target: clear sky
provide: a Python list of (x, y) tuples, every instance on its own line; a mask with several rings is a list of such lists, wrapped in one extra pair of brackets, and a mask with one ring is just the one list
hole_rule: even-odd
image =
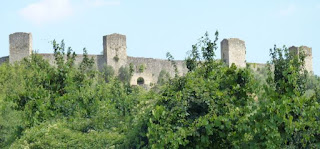
[[(264, 63), (269, 60), (269, 50), (275, 44), (282, 48), (283, 44), (288, 47), (293, 45), (297, 46), (304, 45), (313, 47), (313, 66), (315, 73), (320, 76), (320, 0), (314, 0), (225, 0), (104, 0), (7, 0), (0, 2), (0, 57), (9, 55), (9, 34), (16, 32), (31, 32), (33, 36), (33, 47), (40, 53), (53, 53), (50, 42), (54, 39), (59, 41), (64, 39), (67, 46), (71, 46), (77, 53), (82, 53), (82, 48), (86, 47), (90, 54), (100, 54), (102, 50), (102, 36), (113, 33), (125, 34), (127, 38), (127, 52), (129, 56), (160, 58), (165, 58), (166, 52), (170, 52), (176, 59), (184, 59), (187, 52), (191, 47), (207, 30), (213, 39), (215, 30), (219, 30), (219, 43), (224, 38), (240, 38), (246, 42), (247, 52), (246, 58), (248, 62)], [(217, 53), (217, 58), (220, 58), (220, 47)]]

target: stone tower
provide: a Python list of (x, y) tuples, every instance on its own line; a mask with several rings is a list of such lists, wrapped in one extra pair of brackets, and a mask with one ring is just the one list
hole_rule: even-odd
[(19, 61), (26, 57), (30, 56), (32, 52), (32, 34), (30, 33), (17, 32), (9, 35), (9, 54), (10, 52), (9, 61), (10, 63), (14, 63), (15, 61)]
[(304, 52), (306, 55), (305, 62), (305, 66), (304, 66), (307, 71), (311, 73), (313, 72), (312, 54), (312, 48), (306, 46), (302, 46), (298, 47), (293, 46), (289, 48), (289, 51), (290, 53), (299, 55), (300, 52)]
[(116, 76), (118, 73), (119, 68), (126, 65), (127, 63), (127, 57), (126, 48), (127, 50), (126, 41), (126, 37), (125, 35), (117, 34), (113, 34), (109, 35), (103, 36), (103, 44), (104, 54), (106, 61), (107, 65), (109, 65), (113, 67), (115, 71)]
[(246, 49), (245, 42), (237, 38), (229, 38), (231, 39), (226, 39), (222, 40), (221, 45), (221, 59), (229, 66), (233, 65), (231, 64), (233, 63), (238, 67), (242, 68), (246, 67)]

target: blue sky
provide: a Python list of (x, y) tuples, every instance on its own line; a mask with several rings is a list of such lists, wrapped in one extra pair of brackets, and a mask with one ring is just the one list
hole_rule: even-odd
[[(215, 30), (219, 31), (219, 42), (224, 38), (240, 38), (246, 42), (247, 52), (246, 58), (248, 62), (264, 63), (269, 60), (269, 49), (276, 45), (296, 46), (305, 45), (313, 48), (313, 65), (315, 73), (320, 76), (320, 1), (316, 0), (303, 1), (299, 0), (270, 0), (266, 1), (258, 0), (169, 0), (22, 0), (0, 1), (0, 17), (1, 21), (0, 36), (0, 57), (9, 55), (8, 35), (15, 32), (33, 32), (33, 48), (42, 53), (52, 53), (50, 41), (54, 39), (59, 41), (64, 39), (67, 45), (72, 47), (78, 53), (82, 53), (82, 48), (86, 47), (90, 54), (99, 54), (102, 50), (102, 36), (113, 33), (125, 34), (127, 38), (127, 52), (129, 56), (160, 58), (165, 58), (165, 53), (170, 52), (177, 59), (184, 59), (187, 52), (191, 47), (207, 30), (213, 39)], [(220, 58), (220, 47), (217, 53), (217, 58)]]

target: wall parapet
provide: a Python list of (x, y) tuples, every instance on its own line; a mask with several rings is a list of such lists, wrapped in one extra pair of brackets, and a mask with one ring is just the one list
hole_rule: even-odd
[[(103, 55), (88, 55), (89, 58), (93, 58), (95, 62), (96, 69), (102, 70), (104, 65), (108, 65), (113, 67), (117, 76), (119, 68), (126, 66), (132, 65), (134, 68), (134, 73), (130, 84), (140, 84), (136, 81), (141, 77), (142, 77), (145, 83), (156, 84), (161, 71), (164, 70), (172, 77), (175, 76), (175, 71), (172, 63), (167, 60), (163, 59), (136, 57), (127, 56), (127, 44), (125, 35), (117, 34), (112, 34), (110, 35), (103, 36)], [(231, 38), (227, 39), (223, 39), (221, 42), (221, 59), (230, 67), (233, 63), (240, 68), (249, 67), (254, 70), (258, 70), (265, 66), (265, 64), (259, 64), (255, 63), (251, 64), (246, 62), (246, 48), (245, 41), (237, 38)], [(0, 58), (0, 64), (6, 61), (12, 63), (20, 60), (31, 55), (32, 51), (32, 34), (28, 33), (18, 32), (9, 35), (9, 51), (10, 55), (6, 57)], [(307, 55), (306, 60), (306, 64), (305, 68), (310, 72), (313, 70), (312, 65), (312, 48), (307, 47), (305, 46), (297, 47), (293, 47), (289, 48), (290, 52), (295, 52), (296, 54), (300, 51), (304, 51)], [(184, 60), (175, 60), (178, 70), (180, 76), (185, 75), (188, 71)], [(43, 58), (47, 60), (50, 64), (55, 65), (55, 61), (54, 54), (44, 53), (39, 53)], [(77, 54), (75, 61), (76, 64), (80, 64), (83, 58), (83, 54)]]

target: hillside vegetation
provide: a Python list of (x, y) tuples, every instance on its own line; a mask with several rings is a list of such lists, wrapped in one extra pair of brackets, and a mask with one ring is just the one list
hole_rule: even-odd
[(84, 59), (78, 67), (74, 63), (75, 55), (69, 47), (66, 51), (63, 41), (60, 45), (53, 41), (53, 48), (55, 55), (55, 66), (51, 65), (41, 57), (36, 54), (15, 64), (1, 64), (0, 69), (0, 148), (174, 148), (320, 148), (320, 78), (308, 73), (303, 69), (304, 61), (303, 53), (300, 57), (289, 54), (287, 47), (270, 49), (270, 61), (268, 67), (258, 72), (254, 72), (248, 68), (238, 68), (233, 64), (230, 68), (222, 62), (215, 59), (215, 52), (217, 48), (218, 33), (215, 34), (215, 40), (210, 40), (207, 32), (193, 47), (186, 60), (186, 64), (189, 71), (185, 76), (176, 76), (171, 78), (163, 72), (158, 84), (148, 91), (138, 86), (130, 86), (128, 80), (130, 80), (130, 68), (124, 68), (119, 77), (114, 75), (114, 70), (107, 66), (100, 72), (93, 68), (93, 61), (87, 57), (84, 49)]

